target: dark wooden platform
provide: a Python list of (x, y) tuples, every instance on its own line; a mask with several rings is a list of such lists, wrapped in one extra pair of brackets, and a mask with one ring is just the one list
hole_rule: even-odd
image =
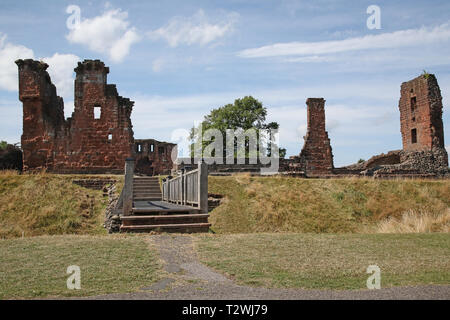
[(161, 201), (161, 192), (158, 178), (154, 177), (135, 177), (133, 180), (133, 203), (132, 214), (127, 216), (121, 216), (121, 223), (120, 232), (176, 232), (181, 233), (208, 232), (211, 224), (208, 222), (209, 214), (201, 214), (199, 209), (191, 206), (187, 206)]
[(133, 212), (136, 214), (143, 213), (166, 214), (183, 212), (194, 213), (199, 212), (199, 210), (193, 207), (180, 205), (163, 201), (134, 201)]

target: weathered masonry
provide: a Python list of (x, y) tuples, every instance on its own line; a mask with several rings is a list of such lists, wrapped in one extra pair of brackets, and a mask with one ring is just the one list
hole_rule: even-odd
[(294, 172), (308, 177), (323, 176), (363, 175), (381, 178), (400, 177), (449, 177), (448, 160), (448, 155), (445, 149), (442, 115), (443, 110), (441, 92), (435, 76), (426, 73), (401, 85), (399, 105), (402, 142), (403, 149), (390, 151), (385, 154), (377, 155), (364, 162), (340, 168), (334, 168), (332, 150), (329, 137), (325, 129), (325, 112), (324, 108), (325, 100), (321, 98), (307, 98), (307, 131), (303, 148), (299, 156), (290, 157), (290, 159), (281, 161), (281, 171)]
[(135, 153), (136, 163), (135, 172), (138, 173), (147, 175), (162, 174), (170, 174), (173, 167), (172, 155), (172, 151), (176, 148), (176, 144), (166, 142), (162, 142), (152, 139), (135, 139)]
[(290, 158), (289, 168), (293, 171), (302, 171), (308, 176), (313, 176), (328, 175), (333, 173), (333, 155), (329, 137), (325, 127), (325, 100), (322, 98), (308, 98), (306, 102), (307, 106), (307, 132), (304, 138), (304, 145), (299, 156), (295, 156)]
[(442, 116), (442, 99), (439, 86), (434, 75), (427, 74), (416, 78), (401, 85), (401, 97), (399, 103), (401, 129), (403, 148), (404, 151), (431, 151), (434, 149), (444, 148), (444, 136)]
[[(172, 167), (171, 154), (174, 144), (161, 142), (151, 139), (134, 141), (131, 119), (131, 114), (134, 102), (127, 98), (119, 96), (115, 85), (107, 83), (108, 68), (99, 60), (85, 60), (75, 68), (76, 75), (75, 84), (74, 111), (71, 117), (66, 120), (64, 116), (64, 106), (63, 99), (59, 97), (47, 71), (48, 65), (42, 62), (29, 59), (15, 61), (19, 69), (19, 98), (23, 103), (23, 132), (21, 142), (23, 153), (23, 170), (44, 170), (60, 173), (123, 173), (125, 158), (137, 156), (137, 173), (150, 174), (168, 174)], [(141, 149), (144, 145), (148, 145), (148, 153), (143, 153)]]
[(448, 155), (445, 149), (442, 115), (443, 109), (441, 92), (436, 77), (432, 74), (424, 74), (401, 85), (399, 107), (403, 150), (396, 150), (376, 156), (360, 164), (352, 165), (342, 169), (366, 175), (378, 177), (403, 176), (420, 177), (441, 177), (449, 175), (448, 164)]
[(31, 60), (16, 60), (19, 70), (19, 97), (23, 104), (23, 133), (21, 142), (23, 151), (24, 170), (45, 169), (52, 172), (66, 173), (87, 173), (122, 172), (125, 158), (130, 157), (133, 152), (133, 134), (130, 116), (134, 102), (118, 95), (115, 85), (107, 84), (107, 75), (110, 69), (98, 60), (86, 60), (78, 65), (75, 69), (76, 74), (75, 85), (75, 108), (71, 118), (65, 120), (63, 99), (56, 94), (56, 90), (47, 71), (48, 65), (42, 62)]

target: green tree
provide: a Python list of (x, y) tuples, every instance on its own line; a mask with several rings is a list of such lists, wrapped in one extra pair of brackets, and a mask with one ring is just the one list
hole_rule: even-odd
[[(224, 138), (223, 145), (224, 157), (226, 153), (226, 130), (230, 129), (234, 130), (241, 129), (245, 131), (250, 129), (263, 130), (268, 133), (270, 129), (279, 129), (279, 124), (275, 122), (266, 123), (267, 110), (261, 102), (251, 96), (247, 96), (240, 99), (236, 99), (233, 104), (228, 104), (212, 110), (209, 114), (205, 116), (203, 121), (201, 124), (203, 132), (210, 129), (215, 129), (219, 130)], [(200, 137), (200, 129), (195, 127), (191, 129), (190, 138), (194, 141), (199, 141)], [(213, 139), (208, 141), (203, 141), (203, 149), (213, 141)], [(280, 156), (285, 155), (286, 151), (285, 149), (280, 148)], [(246, 141), (246, 151), (248, 146), (248, 138)], [(258, 139), (260, 139), (259, 132), (258, 134)], [(270, 143), (268, 147), (270, 151)], [(249, 156), (247, 152), (245, 156)]]
[(0, 149), (2, 150), (7, 148), (8, 143), (5, 141), (0, 141)]

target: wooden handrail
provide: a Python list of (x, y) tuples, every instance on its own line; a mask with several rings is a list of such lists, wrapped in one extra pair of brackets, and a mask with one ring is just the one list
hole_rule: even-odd
[(162, 197), (164, 201), (195, 207), (199, 208), (202, 213), (208, 213), (208, 169), (206, 164), (202, 162), (198, 164), (198, 169), (187, 172), (183, 170), (179, 176), (172, 178), (163, 179), (163, 193)]
[(131, 158), (127, 158), (125, 161), (125, 179), (123, 191), (123, 215), (127, 216), (132, 214), (133, 206), (133, 183), (134, 175), (135, 159)]

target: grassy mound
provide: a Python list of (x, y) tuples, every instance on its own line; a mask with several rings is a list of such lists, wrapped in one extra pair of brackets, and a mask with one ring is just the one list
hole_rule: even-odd
[[(226, 177), (209, 177), (209, 192), (224, 194), (223, 204), (211, 212), (212, 229), (218, 233), (288, 232), (325, 233), (374, 232), (384, 229), (378, 225), (386, 220), (394, 218), (402, 220), (402, 215), (410, 210), (430, 216), (436, 221), (443, 221), (444, 225), (438, 223), (423, 231), (448, 231), (450, 220), (440, 216), (447, 215), (450, 205), (450, 181), (406, 180), (342, 179), (303, 179), (287, 177), (253, 177), (249, 175), (237, 175)], [(417, 221), (421, 218), (419, 214)]]
[(78, 176), (46, 174), (26, 174), (20, 175), (12, 171), (2, 171), (0, 175), (0, 238), (8, 238), (26, 236), (65, 234), (101, 234), (107, 233), (103, 227), (104, 211), (108, 200), (102, 196), (102, 191), (91, 190), (73, 184), (72, 180)]

